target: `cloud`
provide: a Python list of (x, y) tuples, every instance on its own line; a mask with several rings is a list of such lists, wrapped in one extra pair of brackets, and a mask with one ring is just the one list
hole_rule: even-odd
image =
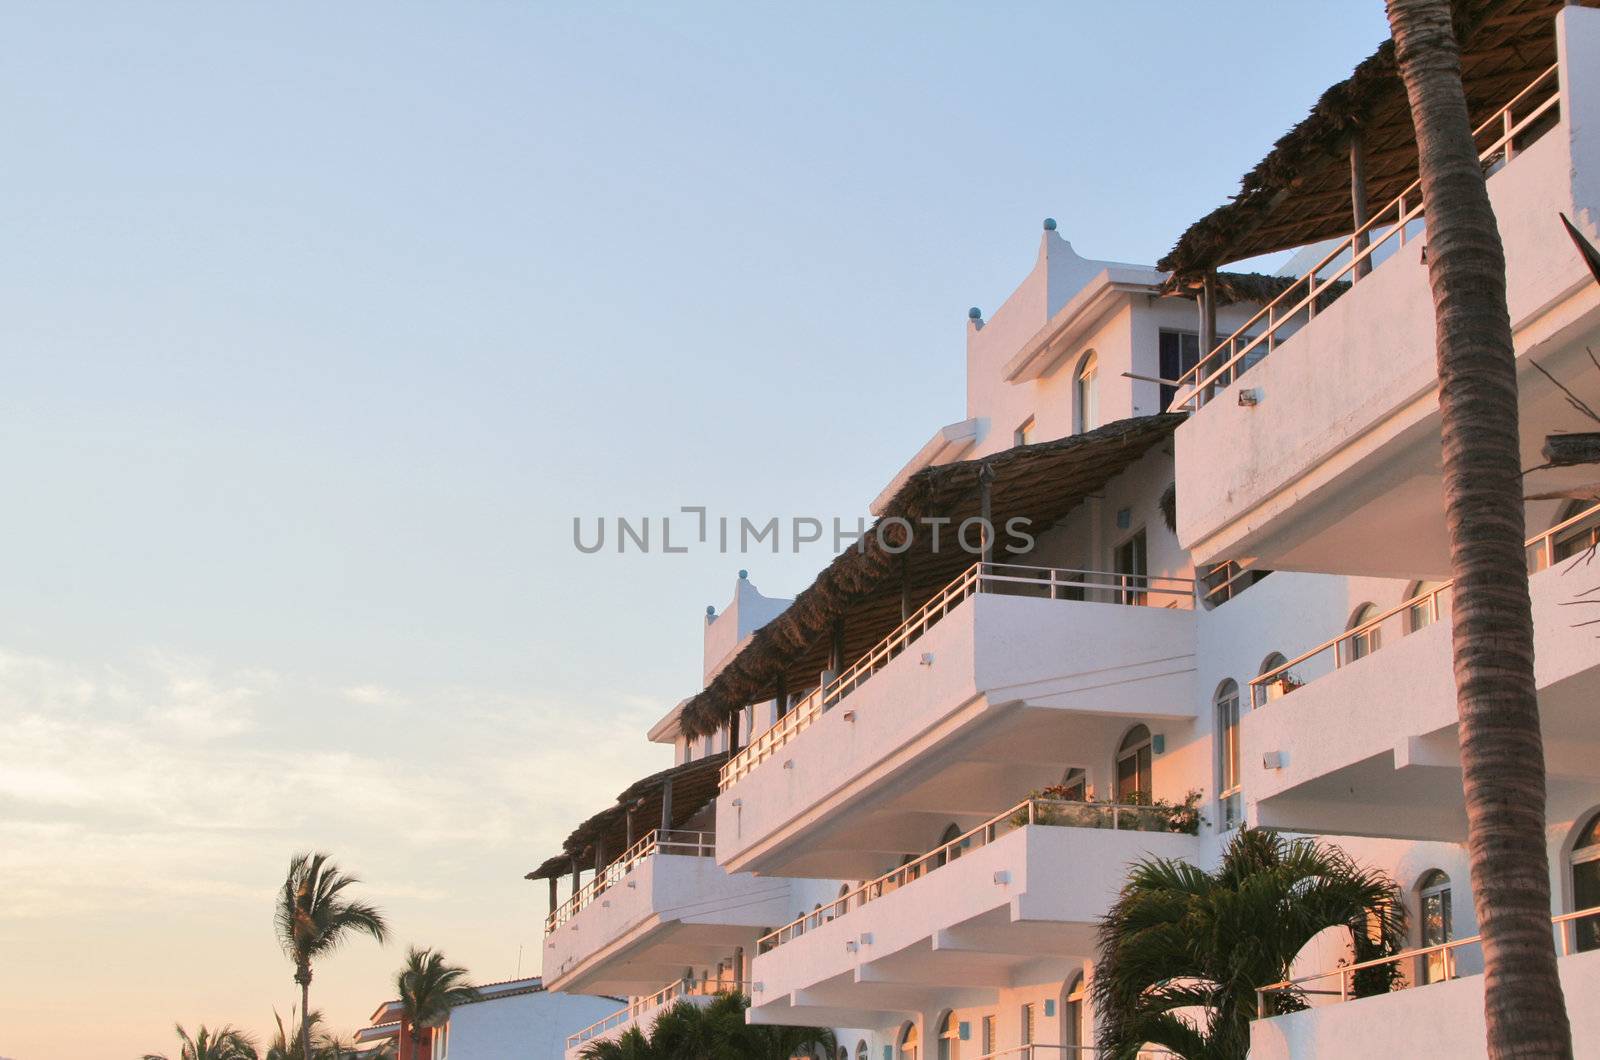
[[(332, 689), (289, 674), (223, 668), (198, 658), (152, 651), (108, 664), (84, 665), (0, 649), (0, 850), (0, 922), (151, 904), (262, 902), (291, 852), (313, 847), (330, 849), (388, 894), (432, 901), (459, 899), (457, 867), (482, 852), (525, 848), (530, 864), (633, 779), (660, 766), (660, 753), (637, 738), (650, 716), (640, 710), (586, 710), (495, 691), (458, 688), (401, 696), (377, 684)], [(339, 720), (352, 700), (386, 707), (393, 715), (376, 734), (358, 718)], [(571, 754), (572, 747), (605, 748), (606, 758)]]

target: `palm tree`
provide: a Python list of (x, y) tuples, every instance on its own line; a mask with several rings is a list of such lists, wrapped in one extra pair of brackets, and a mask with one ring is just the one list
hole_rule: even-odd
[(834, 1034), (827, 1028), (750, 1025), (745, 1020), (750, 1000), (740, 992), (721, 993), (706, 1005), (697, 1005), (682, 999), (660, 1013), (647, 1037), (636, 1026), (614, 1040), (591, 1042), (580, 1055), (585, 1060), (789, 1060), (797, 1055), (810, 1057), (819, 1046), (831, 1057), (838, 1050)]
[[(1216, 871), (1209, 873), (1181, 860), (1152, 859), (1137, 864), (1099, 929), (1099, 961), (1092, 989), (1101, 1024), (1099, 1046), (1111, 1057), (1132, 1058), (1149, 1042), (1191, 1060), (1240, 1060), (1248, 1054), (1251, 1018), (1304, 1007), (1295, 995), (1272, 995), (1271, 1012), (1257, 1013), (1257, 988), (1287, 979), (1294, 958), (1319, 931), (1338, 926), (1349, 928), (1357, 962), (1399, 952), (1405, 946), (1406, 924), (1398, 886), (1381, 872), (1360, 868), (1338, 847), (1312, 840), (1288, 840), (1267, 829), (1244, 829), (1231, 840)], [(1395, 964), (1356, 974), (1357, 994), (1384, 992), (1400, 969)], [(1199, 1013), (1192, 1022), (1183, 1013)]]
[[(374, 906), (342, 897), (343, 890), (360, 881), (339, 871), (325, 853), (304, 853), (292, 858), (276, 907), (275, 924), (281, 945), (295, 965), (294, 981), (301, 987), (301, 1012), (309, 1012), (309, 993), (313, 961), (334, 951), (349, 935), (362, 931), (382, 944), (387, 938), (386, 920)], [(301, 1057), (311, 1057), (311, 1019), (302, 1020), (300, 1031)]]
[[(178, 1060), (257, 1060), (258, 1055), (253, 1041), (246, 1035), (227, 1024), (213, 1031), (202, 1024), (192, 1038), (180, 1024), (174, 1027), (181, 1043)], [(141, 1060), (168, 1060), (163, 1054), (145, 1054)]]
[(581, 1060), (660, 1060), (665, 1055), (655, 1049), (645, 1034), (637, 1027), (631, 1027), (616, 1039), (596, 1040), (589, 1042), (580, 1053)]
[(1470, 124), (1450, 0), (1387, 0), (1398, 70), (1407, 90), (1419, 154), (1419, 174), (1427, 229), (1429, 277), (1435, 306), (1446, 512), (1454, 590), (1453, 647), (1470, 869), (1485, 966), (1484, 983), (1489, 1055), (1571, 1056), (1571, 1043), (1549, 922), (1551, 908), (1545, 834), (1546, 782), (1533, 667), (1533, 630), (1525, 558), (1516, 368), (1506, 293), (1505, 259)]
[(442, 952), (411, 947), (408, 952), (406, 964), (396, 976), (396, 989), (402, 1008), (402, 1018), (415, 1044), (422, 1041), (421, 1029), (438, 1026), (448, 1019), (451, 1009), (458, 1005), (480, 1000), (481, 994), (468, 982), (466, 969), (448, 964)]

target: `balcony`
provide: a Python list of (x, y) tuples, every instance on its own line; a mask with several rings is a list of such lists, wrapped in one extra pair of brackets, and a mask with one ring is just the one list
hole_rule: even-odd
[(546, 987), (555, 991), (629, 996), (646, 994), (683, 973), (685, 967), (715, 963), (740, 946), (752, 946), (760, 928), (792, 915), (789, 882), (727, 873), (713, 860), (715, 837), (703, 832), (657, 831), (643, 839), (546, 918), (544, 973)]
[(1179, 809), (1029, 799), (955, 839), (761, 938), (754, 965), (752, 1022), (875, 1025), (888, 1013), (993, 1004), (1023, 966), (1050, 977), (1039, 963), (1060, 962), (1060, 973), (1093, 954), (1096, 926), (1124, 881), (1127, 864), (1149, 856), (1193, 859), (1199, 856), (1199, 838), (1172, 830), (1193, 826)]
[(600, 1040), (615, 1040), (635, 1026), (648, 1036), (660, 1012), (680, 1001), (703, 1006), (722, 994), (733, 992), (749, 993), (750, 983), (717, 979), (681, 979), (646, 997), (641, 997), (567, 1038), (565, 1060), (578, 1060), (580, 1053), (590, 1042)]
[(731, 869), (772, 875), (871, 878), (902, 855), (926, 850), (949, 822), (975, 824), (1027, 792), (1060, 782), (1067, 766), (1086, 766), (1090, 783), (1112, 791), (1108, 770), (1118, 739), (1134, 725), (1193, 719), (1194, 584), (1185, 579), (977, 563), (840, 676), (809, 696), (725, 765), (718, 805), (718, 860)]
[[(1482, 974), (1460, 974), (1465, 968), (1481, 968), (1481, 938), (1475, 936), (1374, 961), (1351, 965), (1267, 987), (1260, 992), (1264, 1001), (1292, 992), (1310, 1004), (1308, 1009), (1256, 1021), (1252, 1026), (1250, 1056), (1255, 1060), (1325, 1055), (1398, 1056), (1483, 1056), (1485, 1034)], [(1595, 1055), (1600, 1048), (1600, 1009), (1583, 1001), (1600, 989), (1600, 951), (1576, 952), (1574, 929), (1578, 921), (1592, 921), (1600, 909), (1588, 909), (1551, 918), (1559, 955), (1558, 966), (1577, 1055)], [(1382, 965), (1400, 965), (1401, 990), (1353, 1000), (1353, 977), (1357, 971)]]
[[(1256, 801), (1257, 823), (1290, 831), (1465, 842), (1466, 824), (1461, 788), (1450, 621), (1451, 585), (1445, 582), (1261, 675), (1251, 683), (1251, 710), (1241, 721), (1243, 787)], [(1530, 584), (1536, 635), (1535, 667), (1547, 770), (1550, 820), (1563, 820), (1587, 809), (1600, 773), (1595, 706), (1600, 700), (1600, 659), (1593, 632), (1572, 604), (1591, 583), (1583, 579), (1586, 551), (1570, 551), (1593, 540), (1600, 517), (1599, 504), (1529, 541)]]
[[(1427, 233), (1418, 188), (1412, 184), (1335, 247), (1253, 320), (1226, 339), (1187, 376), (1174, 404), (1195, 412), (1177, 432), (1178, 536), (1200, 564), (1248, 556), (1267, 568), (1393, 577), (1447, 573), (1433, 310), (1425, 259)], [(1559, 389), (1533, 367), (1533, 361), (1582, 395), (1593, 395), (1600, 384), (1585, 350), (1600, 338), (1600, 291), (1557, 217), (1564, 212), (1594, 241), (1600, 209), (1600, 11), (1566, 7), (1556, 18), (1556, 65), (1527, 85), (1478, 130), (1490, 195), (1506, 252), (1509, 305), (1521, 378), (1524, 467), (1535, 466), (1546, 434), (1582, 428)], [(1573, 487), (1586, 478), (1582, 470), (1539, 472), (1530, 493)], [(1553, 502), (1531, 503), (1530, 523), (1549, 521)]]

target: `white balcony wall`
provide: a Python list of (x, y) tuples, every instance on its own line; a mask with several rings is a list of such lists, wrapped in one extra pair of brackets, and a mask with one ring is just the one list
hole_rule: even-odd
[[(1299, 1060), (1316, 1057), (1480, 1057), (1486, 1055), (1483, 978), (1475, 975), (1455, 980), (1344, 1003), (1320, 1005), (1302, 1012), (1256, 1021), (1252, 1027), (1250, 1057), (1254, 1060)], [(1600, 951), (1559, 957), (1558, 964), (1577, 1056), (1600, 1056), (1600, 1007), (1588, 1002), (1600, 991)]]
[[(1461, 842), (1465, 840), (1465, 815), (1461, 798), (1450, 622), (1447, 618), (1401, 637), (1393, 622), (1379, 650), (1333, 670), (1331, 653), (1293, 667), (1305, 685), (1247, 714), (1242, 723), (1244, 786), (1260, 824), (1298, 831)], [(1571, 820), (1592, 802), (1600, 754), (1595, 703), (1600, 703), (1600, 663), (1591, 628), (1579, 627), (1570, 602), (1583, 587), (1581, 558), (1540, 572), (1530, 578), (1536, 634), (1535, 674), (1541, 700), (1552, 821)], [(1263, 756), (1276, 753), (1280, 767), (1267, 769)]]
[(545, 938), (544, 979), (551, 990), (629, 995), (649, 994), (683, 974), (685, 968), (722, 957), (741, 945), (748, 946), (765, 926), (791, 919), (796, 898), (788, 880), (727, 873), (712, 858), (657, 854), (640, 861), (633, 870)]
[[(983, 794), (964, 790), (959, 799), (970, 813), (993, 814), (1023, 797), (1030, 788), (1059, 781), (1067, 756), (1038, 773), (1040, 740), (1005, 738), (994, 724), (1020, 708), (1062, 712), (1054, 733), (1064, 741), (1075, 713), (1094, 724), (1123, 727), (1141, 719), (1193, 717), (1194, 611), (980, 594), (963, 602), (908, 649), (718, 798), (718, 860), (730, 869), (850, 878), (870, 876), (857, 861), (832, 862), (812, 839), (824, 827), (838, 833), (912, 779), (935, 786), (950, 755), (1008, 762), (1012, 787)], [(971, 780), (953, 768), (948, 775), (952, 789)]]
[[(1177, 432), (1180, 538), (1200, 563), (1256, 555), (1266, 567), (1388, 576), (1443, 576), (1446, 572), (1439, 455), (1433, 306), (1422, 254), (1426, 236), (1408, 243), (1187, 421)], [(1566, 212), (1594, 239), (1600, 194), (1600, 11), (1568, 7), (1558, 15), (1562, 122), (1489, 178), (1488, 186), (1507, 257), (1509, 306), (1519, 357), (1524, 359), (1524, 400), (1543, 400), (1539, 414), (1526, 413), (1525, 446), (1535, 453), (1546, 427), (1544, 411), (1562, 418), (1558, 393), (1525, 365), (1528, 353), (1573, 363), (1600, 323), (1600, 293), (1558, 222), (1557, 211)], [(1241, 387), (1257, 391), (1259, 404), (1241, 407), (1234, 396)]]
[(1148, 855), (1196, 859), (1200, 843), (1195, 837), (1167, 833), (1035, 826), (1014, 830), (883, 897), (852, 910), (756, 958), (752, 971), (755, 1022), (798, 1022), (824, 1015), (871, 1025), (892, 1012), (915, 1012), (993, 1004), (1022, 968), (1038, 974), (1040, 961), (1057, 961), (1061, 977), (1093, 955), (1095, 924), (1124, 882), (1128, 865)]

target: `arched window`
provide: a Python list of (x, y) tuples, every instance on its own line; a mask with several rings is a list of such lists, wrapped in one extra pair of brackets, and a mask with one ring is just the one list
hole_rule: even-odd
[(941, 852), (935, 859), (935, 867), (943, 866), (948, 860), (953, 860), (961, 855), (970, 844), (963, 843), (946, 851), (944, 849), (947, 845), (953, 843), (962, 836), (963, 832), (958, 824), (951, 822), (944, 830), (939, 841), (939, 848)]
[(1070, 767), (1065, 771), (1060, 788), (1059, 798), (1064, 801), (1087, 801), (1087, 774), (1084, 769), (1077, 767)]
[[(1570, 865), (1574, 911), (1600, 907), (1600, 812), (1590, 817), (1576, 838), (1570, 858)], [(1600, 914), (1580, 919), (1573, 924), (1576, 934), (1576, 949), (1581, 952), (1600, 949)]]
[[(1419, 882), (1419, 944), (1423, 947), (1437, 946), (1449, 941), (1452, 936), (1451, 884), (1448, 876), (1440, 870), (1431, 870)], [(1423, 954), (1420, 960), (1419, 977), (1422, 983), (1438, 982), (1448, 977), (1449, 961), (1444, 950)]]
[(1062, 1016), (1061, 1031), (1062, 1044), (1072, 1050), (1071, 1056), (1076, 1057), (1078, 1048), (1086, 1044), (1088, 1035), (1084, 1023), (1086, 1007), (1085, 978), (1080, 972), (1076, 977), (1072, 978), (1064, 988), (1061, 1007)]
[(856, 1060), (870, 1060), (870, 1052), (867, 1040), (863, 1039), (858, 1041), (855, 1054)]
[[(1265, 702), (1279, 698), (1298, 686), (1297, 679), (1288, 671), (1283, 671), (1264, 684), (1252, 689), (1251, 709), (1261, 706)], [(1272, 652), (1267, 656), (1258, 672), (1258, 676), (1264, 676), (1279, 670), (1287, 663), (1287, 659), (1282, 653)]]
[(920, 1036), (915, 1023), (908, 1021), (903, 1027), (898, 1039), (899, 1060), (920, 1060)]
[[(1563, 560), (1586, 551), (1600, 542), (1600, 515), (1578, 521), (1557, 534), (1552, 542), (1553, 562)], [(1559, 525), (1575, 518), (1594, 505), (1590, 500), (1573, 500), (1564, 507), (1554, 525)]]
[(1409, 587), (1404, 598), (1412, 602), (1405, 611), (1405, 632), (1408, 634), (1427, 627), (1447, 613), (1451, 593), (1442, 581), (1416, 581)]
[[(1344, 642), (1345, 662), (1352, 662), (1370, 655), (1381, 647), (1380, 627), (1374, 626), (1359, 632), (1353, 632)], [(1356, 631), (1376, 617), (1378, 613), (1375, 605), (1369, 602), (1361, 605), (1354, 611), (1347, 627), (1347, 631)]]
[(1217, 786), (1221, 829), (1225, 831), (1237, 827), (1242, 821), (1240, 741), (1240, 701), (1238, 685), (1229, 678), (1219, 686), (1214, 697), (1217, 740)]
[(1116, 802), (1126, 805), (1149, 802), (1152, 794), (1152, 740), (1150, 731), (1145, 725), (1139, 724), (1130, 729), (1119, 745), (1115, 766), (1116, 788)]
[(937, 1055), (938, 1060), (960, 1060), (960, 1050), (959, 1023), (954, 1012), (946, 1012), (942, 1017), (938, 1026)]
[(1077, 433), (1084, 433), (1094, 429), (1100, 424), (1098, 397), (1098, 362), (1096, 353), (1091, 350), (1082, 357), (1075, 377)]

